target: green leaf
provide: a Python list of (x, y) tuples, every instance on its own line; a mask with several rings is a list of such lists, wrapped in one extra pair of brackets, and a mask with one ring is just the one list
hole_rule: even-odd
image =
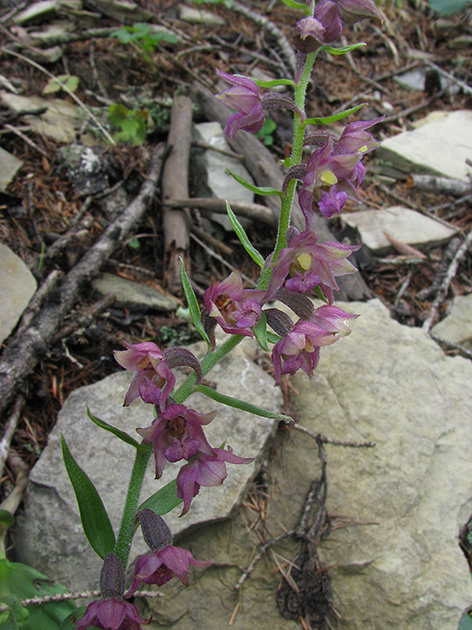
[[(60, 584), (51, 580), (45, 575), (22, 563), (14, 563), (2, 558), (0, 562), (0, 601), (7, 603), (11, 607), (21, 630), (55, 630), (65, 617), (77, 610), (74, 600), (66, 600), (54, 602), (46, 602), (41, 604), (28, 606), (28, 608), (21, 607), (19, 600), (66, 593), (67, 589)], [(7, 622), (5, 613), (0, 613), (0, 629), (17, 628), (13, 619)], [(12, 606), (11, 600), (12, 596), (18, 602)]]
[(468, 613), (465, 613), (461, 618), (459, 623), (458, 630), (472, 630), (472, 619)]
[(284, 197), (284, 193), (277, 189), (270, 187), (261, 187), (255, 186), (251, 184), (246, 180), (242, 177), (232, 172), (228, 169), (225, 169), (226, 172), (233, 177), (236, 181), (249, 190), (259, 195), (263, 196), (272, 195), (276, 195), (280, 197)]
[(462, 9), (470, 0), (429, 0), (429, 4), (432, 9), (438, 12), (442, 15), (450, 15)]
[(123, 120), (127, 117), (128, 113), (128, 109), (122, 104), (113, 104), (109, 106), (108, 113), (108, 117), (111, 123), (112, 124), (117, 127), (120, 127)]
[(271, 331), (267, 331), (267, 336), (268, 342), (272, 343), (270, 344), (275, 344), (282, 339), (281, 338), (281, 337)]
[(257, 264), (262, 268), (264, 265), (264, 259), (260, 253), (255, 249), (249, 240), (244, 229), (240, 223), (236, 216), (232, 210), (227, 200), (226, 202), (226, 208), (229, 219), (234, 230), (244, 248), (251, 258)]
[(259, 344), (264, 351), (269, 351), (268, 345), (267, 334), (267, 321), (266, 314), (262, 310), (262, 315), (257, 325), (253, 327), (253, 331), (256, 339)]
[(315, 125), (319, 124), (323, 125), (333, 123), (343, 119), (347, 117), (361, 109), (366, 103), (363, 103), (359, 105), (343, 111), (328, 117), (312, 118), (306, 119), (303, 121), (305, 125), (312, 124), (310, 125)]
[(86, 610), (87, 606), (79, 606), (75, 611), (71, 613), (65, 618), (57, 629), (58, 630), (76, 630), (77, 624), (74, 620), (77, 619), (77, 621), (81, 619)]
[(139, 506), (138, 511), (147, 508), (152, 510), (157, 514), (162, 516), (162, 515), (166, 514), (182, 503), (182, 499), (177, 497), (177, 484), (176, 480), (173, 480), (150, 497)]
[[(280, 79), (266, 80), (256, 79), (249, 77), (245, 78), (251, 78), (258, 86), (262, 88), (266, 88), (270, 89), (275, 87), (288, 85), (290, 86), (294, 86), (296, 85), (294, 81), (290, 79)], [(243, 75), (236, 75), (239, 76), (245, 76)]]
[(189, 309), (190, 315), (193, 323), (195, 327), (207, 344), (210, 349), (211, 346), (211, 342), (203, 326), (201, 319), (201, 313), (197, 298), (192, 287), (189, 279), (186, 273), (183, 259), (181, 259), (181, 279), (182, 285)]
[(18, 626), (14, 614), (10, 610), (6, 613), (0, 613), (0, 626), (1, 630), (18, 630)]
[(313, 290), (314, 294), (322, 301), (325, 303), (328, 303), (328, 301), (326, 297), (322, 291), (320, 286), (318, 284)]
[(58, 92), (63, 89), (63, 85), (61, 83), (72, 92), (76, 92), (79, 82), (79, 78), (74, 75), (69, 75), (60, 75), (54, 78), (50, 79), (46, 85), (43, 90), (43, 94), (48, 94)]
[(0, 622), (0, 628), (8, 627), (17, 628), (17, 623), (21, 624), (29, 619), (29, 612), (26, 607), (22, 606), (19, 595), (15, 593), (10, 593), (12, 594), (1, 596), (1, 603), (6, 605), (9, 607), (10, 615), (5, 626)]
[(115, 536), (108, 515), (101, 499), (95, 487), (86, 474), (76, 462), (71, 454), (63, 437), (61, 436), (63, 459), (76, 496), (83, 528), (86, 536), (94, 551), (103, 559), (109, 553), (113, 551), (115, 544)]
[(338, 47), (324, 46), (320, 47), (319, 51), (324, 51), (332, 55), (336, 56), (346, 54), (355, 50), (359, 48), (368, 45), (364, 42), (360, 42), (342, 47)]
[(120, 430), (104, 421), (94, 416), (87, 406), (87, 414), (90, 420), (99, 427), (105, 430), (110, 432), (120, 439), (124, 442), (133, 446), (139, 449), (140, 443), (125, 432)]
[(310, 13), (309, 7), (308, 7), (306, 3), (301, 3), (294, 0), (282, 0), (285, 5), (291, 8), (299, 9), (304, 11), (306, 16), (308, 17)]
[(7, 529), (13, 525), (14, 519), (13, 515), (8, 510), (0, 509), (0, 529), (2, 528)]
[(209, 387), (204, 385), (195, 385), (194, 389), (215, 401), (230, 407), (239, 409), (246, 412), (266, 418), (288, 422), (293, 422), (292, 418), (283, 414), (270, 411), (259, 407), (250, 403), (228, 396), (221, 394)]

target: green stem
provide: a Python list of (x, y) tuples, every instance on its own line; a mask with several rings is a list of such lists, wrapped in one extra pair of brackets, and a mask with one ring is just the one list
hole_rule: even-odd
[(137, 448), (135, 461), (132, 472), (119, 532), (114, 551), (124, 568), (126, 568), (132, 541), (136, 529), (135, 523), (140, 494), (143, 481), (149, 459), (152, 453), (152, 442)]

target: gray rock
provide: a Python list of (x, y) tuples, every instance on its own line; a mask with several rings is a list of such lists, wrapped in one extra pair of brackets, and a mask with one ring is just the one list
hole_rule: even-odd
[(15, 113), (32, 112), (30, 111), (46, 109), (46, 111), (39, 116), (29, 115), (25, 116), (25, 119), (32, 129), (38, 133), (49, 137), (59, 142), (66, 143), (73, 143), (76, 139), (76, 131), (80, 126), (81, 122), (75, 105), (67, 101), (59, 99), (47, 99), (35, 96), (28, 97), (11, 94), (2, 90), (0, 93), (0, 100)]
[(472, 111), (462, 110), (453, 112), (441, 114), (439, 118), (429, 118), (420, 126), (411, 131), (404, 132), (383, 141), (376, 153), (377, 158), (387, 164), (406, 173), (424, 173), (445, 176), (467, 182), (471, 170), (465, 162), (472, 156)]
[(58, 151), (58, 157), (62, 164), (66, 172), (68, 179), (73, 183), (74, 194), (96, 194), (101, 192), (109, 186), (108, 176), (106, 170), (103, 156), (104, 150), (97, 147), (93, 148), (79, 144), (72, 144), (61, 147)]
[(197, 9), (184, 5), (179, 5), (178, 9), (178, 13), (180, 20), (191, 23), (219, 26), (221, 25), (225, 25), (225, 21), (219, 16), (210, 12)]
[[(394, 77), (394, 81), (395, 81), (404, 87), (417, 91), (425, 91), (425, 81), (428, 69), (424, 67), (422, 68), (417, 68), (400, 75)], [(439, 78), (440, 80), (441, 89), (447, 90), (451, 93), (458, 93), (460, 90), (459, 86), (451, 81), (446, 77), (441, 75)]]
[(15, 327), (24, 310), (37, 289), (37, 282), (21, 258), (12, 251), (4, 244), (0, 244), (0, 298), (2, 305), (0, 312), (0, 343), (2, 343), (10, 334)]
[(53, 46), (57, 43), (58, 39), (60, 40), (66, 36), (71, 31), (72, 25), (70, 21), (62, 20), (58, 20), (46, 25), (40, 30), (28, 33), (33, 43), (40, 43), (45, 46), (49, 45)]
[(135, 2), (124, 0), (95, 0), (95, 4), (98, 10), (103, 9), (104, 13), (109, 17), (112, 17), (120, 21), (132, 20), (136, 22), (142, 21), (146, 21), (154, 17), (152, 13), (138, 6)]
[[(101, 564), (91, 550), (81, 529), (75, 497), (62, 463), (60, 435), (64, 437), (73, 455), (96, 485), (113, 524), (117, 527), (121, 518), (122, 504), (132, 466), (133, 448), (98, 428), (86, 418), (86, 405), (94, 415), (135, 436), (135, 427), (150, 426), (153, 417), (151, 406), (136, 401), (128, 409), (121, 406), (130, 381), (130, 373), (122, 372), (111, 376), (96, 384), (78, 389), (67, 400), (59, 416), (58, 423), (50, 435), (47, 447), (31, 473), (25, 499), (25, 517), (18, 525), (16, 535), (18, 543), (17, 548), (23, 560), (75, 590), (96, 588)], [(187, 515), (179, 520), (179, 508), (165, 517), (174, 534), (201, 523), (226, 518), (244, 495), (258, 468), (260, 458), (274, 427), (274, 422), (225, 407), (209, 426), (207, 433), (210, 443), (219, 447), (227, 440), (237, 455), (257, 458), (252, 464), (228, 465), (228, 476), (223, 485), (215, 488), (202, 488)], [(251, 343), (246, 340), (212, 370), (211, 379), (221, 393), (240, 397), (266, 408), (278, 410), (282, 396), (273, 387), (273, 380), (250, 359)], [(180, 466), (167, 464), (161, 482), (154, 481), (154, 468), (151, 460), (142, 493), (143, 501), (176, 476)], [(216, 403), (197, 393), (188, 401), (191, 407), (203, 412), (214, 410)], [(144, 542), (137, 536), (131, 551), (131, 561), (147, 550)], [(204, 354), (203, 346), (198, 344), (198, 353)]]
[(81, 0), (39, 0), (41, 1), (31, 3), (27, 8), (20, 12), (13, 18), (13, 22), (18, 25), (27, 25), (40, 23), (49, 19), (57, 13), (62, 7), (77, 10), (81, 10), (83, 7)]
[(295, 404), (306, 427), (335, 439), (376, 442), (376, 448), (351, 450), (327, 446), (328, 470), (328, 510), (333, 515), (339, 515), (341, 527), (321, 546), (320, 555), (324, 565), (331, 566), (336, 608), (344, 619), (339, 628), (396, 628), (404, 630), (456, 630), (461, 612), (470, 602), (470, 576), (465, 559), (458, 546), (458, 533), (472, 512), (470, 485), (472, 466), (468, 449), (472, 424), (470, 401), (471, 363), (461, 357), (449, 358), (422, 330), (403, 326), (390, 319), (387, 309), (379, 301), (339, 305), (361, 315), (349, 337), (323, 351), (319, 367), (312, 382), (297, 376), (293, 384), (300, 394)]
[(454, 298), (450, 314), (432, 328), (432, 332), (440, 338), (455, 344), (460, 344), (472, 350), (472, 294)]
[(152, 288), (112, 274), (107, 273), (103, 273), (101, 277), (94, 280), (92, 284), (95, 289), (102, 295), (107, 295), (109, 292), (115, 295), (118, 305), (146, 307), (160, 311), (175, 311), (179, 306), (179, 302), (171, 297), (161, 293)]
[(0, 191), (6, 191), (8, 186), (15, 176), (17, 172), (22, 166), (23, 162), (7, 151), (0, 147)]
[[(230, 201), (253, 202), (255, 194), (238, 183), (226, 172), (226, 168), (246, 179), (249, 183), (254, 185), (253, 179), (241, 161), (237, 159), (209, 149), (204, 151), (195, 163), (198, 163), (198, 168), (194, 165), (194, 169), (199, 170), (196, 177), (197, 185), (196, 195), (203, 197), (214, 197)], [(195, 124), (195, 133), (197, 140), (226, 151), (232, 151), (226, 141), (222, 126), (217, 122)], [(220, 223), (228, 231), (232, 229), (229, 219), (224, 215), (214, 213), (212, 219)], [(245, 223), (244, 219), (240, 222)]]
[[(333, 520), (333, 532), (320, 547), (320, 558), (331, 576), (335, 608), (343, 618), (332, 626), (341, 629), (456, 630), (461, 612), (470, 602), (470, 580), (467, 563), (458, 546), (457, 533), (471, 514), (470, 481), (472, 466), (467, 448), (471, 429), (470, 402), (471, 363), (464, 359), (447, 357), (423, 330), (402, 326), (390, 318), (387, 310), (377, 299), (367, 303), (338, 304), (341, 308), (362, 315), (352, 324), (353, 334), (332, 346), (322, 349), (320, 363), (311, 382), (303, 375), (293, 378), (295, 411), (299, 414), (298, 422), (307, 429), (340, 441), (375, 441), (375, 449), (348, 449), (329, 445), (325, 446), (328, 465), (328, 510)], [(150, 629), (171, 626), (173, 630), (193, 630), (196, 626), (216, 630), (226, 626), (234, 614), (232, 629), (291, 630), (301, 626), (278, 615), (275, 593), (280, 584), (276, 563), (264, 556), (238, 595), (233, 588), (251, 560), (260, 541), (256, 531), (264, 530), (266, 539), (296, 527), (310, 483), (321, 474), (315, 443), (304, 434), (293, 430), (280, 448), (273, 448), (266, 471), (269, 487), (253, 494), (254, 508), (241, 508), (230, 521), (207, 526), (178, 540), (199, 559), (215, 558), (213, 565), (204, 571), (194, 571), (189, 588), (172, 582), (162, 588), (165, 598), (146, 600), (155, 620)], [(272, 548), (280, 565), (295, 561), (301, 547), (291, 539)]]
[(410, 245), (417, 248), (422, 248), (446, 242), (457, 232), (430, 218), (413, 210), (397, 206), (379, 210), (367, 210), (341, 214), (342, 222), (359, 230), (362, 242), (377, 254), (383, 255), (392, 251), (393, 249), (385, 234), (386, 233), (396, 240)]

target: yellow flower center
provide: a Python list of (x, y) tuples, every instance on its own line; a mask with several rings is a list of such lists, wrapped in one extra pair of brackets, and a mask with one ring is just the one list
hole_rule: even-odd
[(297, 258), (298, 263), (301, 269), (305, 271), (309, 270), (310, 269), (312, 265), (312, 261), (311, 256), (307, 253), (301, 253)]
[(329, 170), (325, 170), (321, 175), (320, 177), (320, 181), (324, 184), (330, 186), (335, 185), (338, 181), (338, 180), (336, 176), (333, 172)]

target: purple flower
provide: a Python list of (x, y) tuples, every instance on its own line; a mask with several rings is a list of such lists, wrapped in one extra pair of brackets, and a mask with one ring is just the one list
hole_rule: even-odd
[(255, 82), (251, 79), (244, 77), (225, 73), (217, 69), (217, 75), (232, 87), (215, 96), (230, 108), (238, 110), (227, 121), (224, 131), (231, 139), (234, 139), (236, 132), (242, 130), (255, 134), (262, 128), (264, 121), (264, 113), (261, 100), (261, 94), (259, 88)]
[[(335, 151), (334, 140), (330, 137), (324, 145), (314, 151), (307, 165), (302, 187), (299, 194), (299, 202), (306, 219), (307, 229), (312, 229), (314, 220), (312, 206), (313, 199), (317, 202), (323, 215), (329, 217), (336, 208), (339, 212), (348, 198), (361, 201), (356, 188), (363, 180), (363, 170), (357, 168), (363, 156), (362, 152), (344, 153)], [(323, 193), (327, 193), (329, 197), (323, 196)]]
[(349, 314), (334, 306), (322, 306), (314, 311), (309, 320), (299, 320), (292, 329), (273, 347), (272, 357), (277, 385), (283, 374), (294, 374), (301, 368), (311, 379), (314, 369), (318, 366), (320, 347), (330, 345), (343, 336), (347, 335), (351, 332), (347, 325), (347, 321), (358, 316)]
[(263, 291), (244, 289), (241, 277), (238, 272), (232, 272), (229, 277), (221, 282), (213, 281), (210, 286), (205, 292), (203, 297), (205, 306), (210, 317), (214, 317), (226, 333), (239, 334), (254, 337), (252, 329), (261, 318), (260, 298), (264, 295)]
[(189, 565), (200, 567), (207, 567), (212, 564), (212, 560), (206, 561), (201, 561), (194, 559), (192, 553), (188, 550), (170, 545), (147, 554), (137, 560), (134, 569), (134, 574), (131, 586), (129, 591), (126, 597), (131, 597), (134, 593), (143, 583), (161, 586), (175, 577), (184, 585), (188, 585), (189, 579)]
[(320, 21), (312, 17), (307, 17), (298, 21), (295, 27), (294, 32), (295, 48), (304, 54), (308, 54), (316, 50), (324, 40), (326, 29)]
[(154, 342), (146, 342), (135, 344), (125, 343), (124, 344), (128, 349), (124, 351), (114, 351), (115, 360), (124, 368), (136, 372), (125, 398), (124, 405), (127, 406), (140, 396), (144, 402), (159, 405), (161, 409), (165, 408), (166, 401), (175, 384), (175, 377), (167, 364), (164, 354)]
[(198, 452), (204, 453), (210, 456), (214, 456), (214, 451), (209, 444), (201, 427), (212, 421), (216, 413), (200, 414), (184, 405), (172, 404), (153, 421), (150, 427), (137, 429), (138, 433), (143, 437), (145, 442), (152, 442), (153, 446), (156, 466), (156, 478), (159, 478), (162, 474), (166, 461), (176, 462), (182, 459), (188, 460)]
[(384, 117), (383, 116), (373, 120), (363, 121), (356, 121), (348, 124), (343, 131), (340, 138), (336, 143), (336, 153), (350, 154), (358, 152), (365, 153), (375, 150), (380, 144), (366, 129), (382, 121)]
[(239, 457), (233, 454), (231, 449), (227, 450), (216, 448), (212, 451), (216, 454), (211, 456), (199, 452), (192, 458), (190, 462), (181, 468), (177, 477), (177, 496), (182, 499), (184, 503), (181, 517), (189, 510), (192, 499), (197, 495), (201, 486), (205, 486), (209, 487), (221, 485), (227, 476), (226, 462), (237, 464), (249, 463), (253, 461), (253, 458), (245, 458)]
[(79, 622), (75, 621), (78, 630), (85, 630), (91, 628), (97, 628), (101, 630), (141, 630), (141, 625), (148, 625), (151, 620), (140, 617), (134, 605), (123, 600), (125, 578), (123, 568), (115, 553), (109, 553), (105, 557), (100, 577), (100, 584), (102, 599), (89, 604), (83, 616)]
[(374, 0), (321, 0), (315, 7), (313, 14), (313, 18), (319, 22), (323, 28), (321, 42), (326, 44), (338, 39), (342, 33), (343, 25), (351, 25), (365, 18), (373, 17), (382, 20), (381, 14), (376, 7)]
[(91, 628), (96, 628), (106, 630), (141, 630), (142, 625), (148, 625), (152, 619), (142, 619), (134, 605), (120, 598), (114, 598), (95, 601), (89, 604), (84, 615), (77, 624), (77, 630), (85, 630)]
[(267, 302), (272, 299), (283, 285), (287, 291), (306, 293), (312, 293), (318, 285), (331, 304), (333, 300), (333, 291), (339, 289), (335, 277), (352, 273), (357, 270), (347, 259), (353, 252), (358, 250), (360, 246), (349, 246), (334, 241), (322, 243), (318, 242), (316, 233), (312, 231), (305, 231), (291, 238), (287, 247), (281, 250), (277, 262), (272, 265), (274, 269), (266, 298)]

